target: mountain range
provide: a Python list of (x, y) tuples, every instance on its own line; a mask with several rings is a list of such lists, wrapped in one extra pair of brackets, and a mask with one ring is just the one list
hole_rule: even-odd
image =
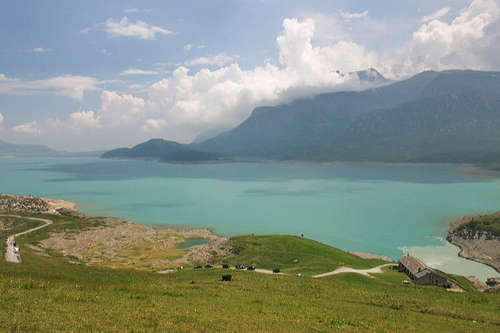
[(427, 71), (402, 81), (390, 83), (374, 74), (374, 70), (369, 70), (366, 77), (387, 83), (382, 86), (361, 91), (348, 91), (328, 93), (295, 100), (290, 103), (274, 106), (255, 108), (249, 118), (233, 129), (205, 141), (186, 145), (156, 139), (130, 149), (122, 149), (107, 153), (102, 157), (139, 158), (152, 158), (164, 160), (204, 160), (224, 158), (323, 161), (437, 162), (478, 163), (500, 161), (500, 72), (492, 72), (465, 70), (454, 70), (441, 72)]
[(322, 94), (306, 99), (300, 99), (284, 105), (256, 108), (248, 119), (232, 130), (193, 146), (195, 149), (222, 153), (235, 157), (245, 158), (249, 157), (284, 160), (343, 161), (429, 162), (488, 162), (500, 160), (500, 72), (457, 71), (433, 72), (428, 70), (409, 79), (381, 87), (358, 92), (341, 92)]

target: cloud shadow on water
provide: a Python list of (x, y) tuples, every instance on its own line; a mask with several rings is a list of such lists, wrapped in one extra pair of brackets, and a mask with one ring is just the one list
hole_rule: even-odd
[[(176, 178), (213, 179), (229, 181), (254, 181), (279, 182), (293, 180), (308, 180), (337, 179), (373, 182), (382, 182), (389, 181), (428, 184), (437, 184), (475, 182), (487, 182), (491, 180), (458, 173), (453, 166), (410, 166), (343, 164), (324, 164), (264, 163), (232, 163), (210, 164), (173, 164), (150, 161), (122, 160), (98, 160), (82, 163), (65, 163), (62, 158), (60, 163), (56, 163), (36, 168), (26, 169), (32, 171), (55, 173), (67, 175), (64, 177), (47, 178), (45, 182), (98, 181), (105, 181), (156, 178)], [(249, 195), (256, 194), (248, 191)]]
[(331, 194), (332, 192), (351, 193), (362, 191), (367, 189), (359, 187), (350, 187), (332, 186), (323, 187), (314, 189), (311, 188), (307, 189), (247, 189), (242, 192), (241, 196), (252, 197), (279, 196), (288, 196), (292, 197), (309, 196), (320, 196), (324, 194)]

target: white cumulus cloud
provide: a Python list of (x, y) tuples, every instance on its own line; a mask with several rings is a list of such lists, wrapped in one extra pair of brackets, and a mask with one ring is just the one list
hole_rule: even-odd
[(13, 127), (12, 126), (12, 131), (16, 133), (22, 134), (26, 134), (31, 135), (38, 134), (40, 133), (40, 129), (37, 122), (35, 121), (31, 121), (33, 122), (26, 122)]
[(172, 31), (159, 26), (155, 26), (139, 20), (133, 21), (129, 20), (127, 16), (124, 16), (120, 21), (110, 18), (105, 21), (83, 29), (81, 31), (82, 34), (86, 34), (93, 30), (102, 30), (106, 32), (109, 38), (121, 37), (130, 37), (148, 40), (155, 40), (157, 35), (170, 35), (176, 33)]
[(125, 127), (131, 124), (137, 124), (137, 120), (142, 117), (141, 113), (142, 113), (145, 103), (143, 99), (129, 94), (122, 94), (117, 92), (104, 90), (101, 94), (101, 107), (98, 112), (99, 119), (107, 126), (116, 127)]
[(65, 138), (72, 137), (78, 150), (104, 149), (114, 148), (128, 144), (134, 144), (149, 137), (146, 133), (140, 131), (141, 127), (145, 122), (147, 114), (145, 106), (145, 101), (141, 98), (113, 91), (104, 90), (101, 94), (101, 106), (96, 110), (80, 111), (74, 112), (69, 114), (68, 118), (50, 118), (43, 125), (48, 128), (46, 132), (51, 133), (51, 146), (57, 147), (58, 145), (62, 149), (69, 149), (61, 143)]
[(144, 123), (144, 124), (141, 128), (142, 131), (147, 133), (156, 132), (161, 129), (165, 127), (166, 123), (167, 122), (163, 119), (147, 119)]
[(83, 111), (75, 112), (70, 114), (70, 119), (73, 125), (74, 126), (78, 128), (79, 127), (100, 128), (100, 123), (99, 118), (96, 114), (95, 112), (90, 110), (91, 111)]
[(277, 42), (280, 50), (280, 62), (285, 68), (286, 73), (297, 80), (294, 85), (301, 84), (308, 86), (331, 86), (339, 83), (343, 80), (336, 71), (345, 73), (377, 66), (378, 59), (376, 54), (365, 50), (363, 46), (353, 42), (341, 40), (331, 45), (320, 47), (315, 47), (312, 43), (315, 31), (315, 24), (313, 20), (309, 19), (302, 22), (296, 19), (285, 19), (283, 24), (284, 30), (282, 35), (277, 38)]
[(413, 35), (412, 47), (409, 58), (416, 70), (429, 69), (462, 68), (466, 67), (473, 69), (487, 68), (491, 66), (487, 58), (491, 51), (500, 40), (500, 29), (487, 30), (496, 23), (498, 25), (500, 15), (500, 4), (495, 0), (473, 0), (470, 5), (462, 10), (458, 16), (449, 23), (436, 19), (422, 25)]

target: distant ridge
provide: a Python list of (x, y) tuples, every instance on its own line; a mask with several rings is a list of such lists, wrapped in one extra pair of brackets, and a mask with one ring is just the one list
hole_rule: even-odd
[(61, 153), (48, 147), (43, 145), (25, 144), (16, 144), (8, 143), (4, 141), (0, 140), (0, 156), (30, 157), (57, 156), (61, 154)]
[(12, 157), (88, 157), (99, 156), (103, 151), (77, 152), (70, 152), (58, 151), (50, 148), (44, 145), (26, 144), (16, 144), (10, 143), (0, 140), (0, 156), (7, 157), (5, 156)]
[(198, 151), (193, 149), (188, 145), (185, 145), (175, 142), (156, 138), (137, 145), (131, 148), (120, 148), (106, 152), (102, 156), (103, 158), (126, 159), (151, 159), (169, 162), (197, 162), (218, 160), (222, 154)]

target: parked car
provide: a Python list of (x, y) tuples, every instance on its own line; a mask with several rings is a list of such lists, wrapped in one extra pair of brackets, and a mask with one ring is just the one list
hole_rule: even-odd
[(253, 271), (257, 268), (255, 266), (251, 265), (252, 266), (248, 266), (247, 270)]
[(277, 274), (280, 273), (280, 269), (279, 268), (275, 268), (274, 270), (273, 268), (273, 273)]
[(236, 269), (243, 270), (245, 269), (245, 266), (243, 264), (239, 264), (235, 266)]
[(195, 269), (200, 269), (203, 267), (200, 265), (198, 265), (193, 268)]
[(213, 265), (209, 263), (208, 262), (205, 266), (205, 268), (213, 268)]
[(223, 270), (224, 269), (229, 269), (230, 268), (228, 264), (224, 263), (222, 265)]

